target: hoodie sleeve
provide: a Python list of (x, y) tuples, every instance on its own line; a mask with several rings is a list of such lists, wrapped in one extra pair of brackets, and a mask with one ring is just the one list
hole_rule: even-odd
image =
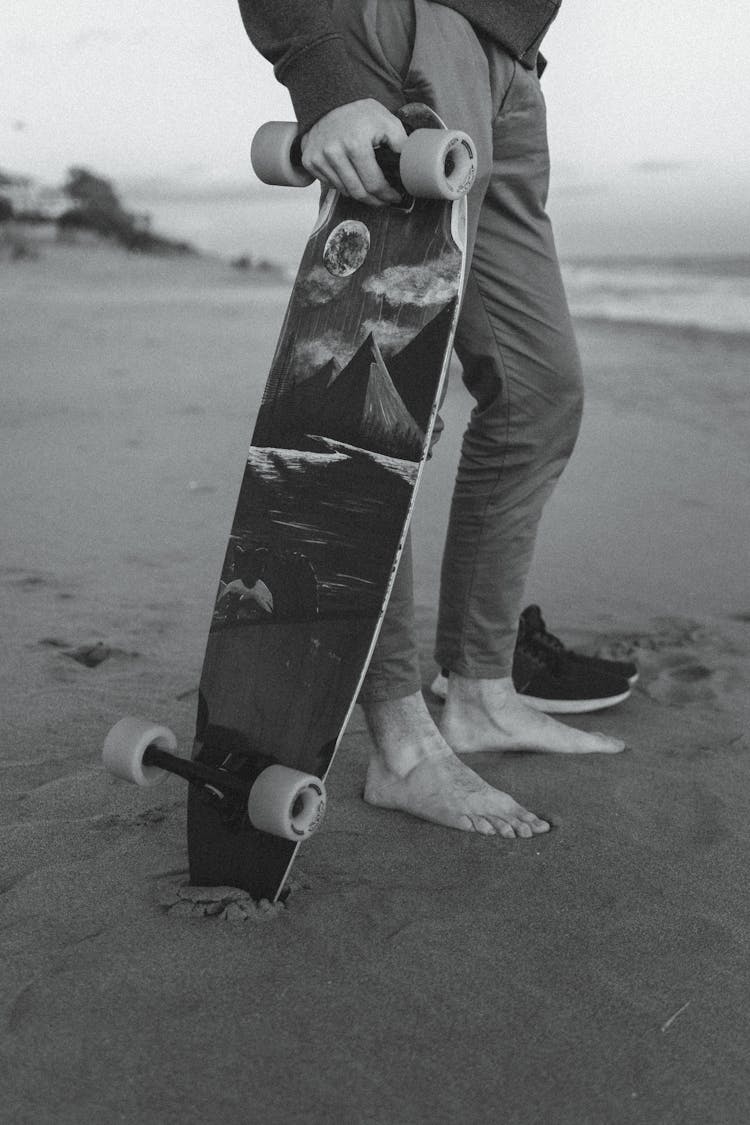
[(328, 4), (323, 0), (239, 0), (240, 13), (247, 33), (257, 50), (273, 65), (276, 79), (288, 88), (301, 130), (305, 132), (330, 110), (365, 96), (358, 84), (341, 36), (332, 23)]

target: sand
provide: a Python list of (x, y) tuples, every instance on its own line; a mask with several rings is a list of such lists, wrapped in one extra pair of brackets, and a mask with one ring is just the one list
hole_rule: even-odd
[[(189, 745), (205, 631), (257, 401), (283, 313), (284, 289), (206, 258), (177, 261), (131, 258), (105, 247), (46, 247), (36, 261), (0, 262), (2, 552), (1, 951), (2, 1045), (0, 1120), (15, 1123), (71, 1122), (436, 1123), (744, 1123), (750, 1115), (748, 987), (750, 983), (747, 680), (750, 628), (748, 571), (747, 340), (663, 329), (583, 322), (579, 327), (590, 390), (581, 442), (546, 515), (527, 598), (541, 603), (551, 628), (581, 649), (637, 656), (642, 680), (628, 703), (578, 723), (625, 737), (630, 749), (618, 758), (487, 755), (470, 763), (554, 824), (552, 833), (531, 842), (473, 838), (368, 807), (359, 798), (368, 741), (357, 712), (330, 779), (330, 813), (301, 854), (287, 906), (259, 910), (233, 892), (187, 888), (183, 783), (141, 792), (107, 777), (99, 762), (100, 743), (113, 720), (134, 710), (165, 722)], [(440, 544), (467, 397), (455, 375), (446, 405), (447, 432), (430, 467), (416, 520), (419, 617), (426, 682), (435, 672), (430, 656)]]

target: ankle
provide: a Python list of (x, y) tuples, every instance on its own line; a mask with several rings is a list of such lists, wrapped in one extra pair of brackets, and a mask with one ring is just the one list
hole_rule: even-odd
[(379, 768), (403, 776), (421, 761), (442, 751), (451, 751), (445, 746), (420, 692), (414, 695), (397, 699), (365, 704), (363, 710), (373, 746), (371, 764)]
[(512, 676), (493, 678), (474, 679), (451, 673), (448, 681), (447, 698), (447, 703), (457, 705), (483, 705), (490, 700), (497, 706), (515, 697), (517, 693), (514, 686)]

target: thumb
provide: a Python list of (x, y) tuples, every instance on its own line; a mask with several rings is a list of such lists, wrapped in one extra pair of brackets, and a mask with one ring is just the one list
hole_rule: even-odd
[(377, 111), (373, 123), (375, 127), (371, 137), (373, 145), (382, 144), (386, 145), (396, 153), (400, 153), (407, 139), (407, 134), (401, 120), (377, 102)]

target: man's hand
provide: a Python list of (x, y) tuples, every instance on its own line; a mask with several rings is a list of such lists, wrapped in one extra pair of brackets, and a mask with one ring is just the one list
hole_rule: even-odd
[(383, 143), (397, 153), (401, 151), (407, 135), (400, 121), (382, 105), (373, 99), (365, 99), (336, 108), (319, 120), (302, 139), (302, 163), (309, 173), (343, 194), (363, 203), (379, 207), (398, 202), (401, 197), (387, 182), (376, 161), (373, 149)]

